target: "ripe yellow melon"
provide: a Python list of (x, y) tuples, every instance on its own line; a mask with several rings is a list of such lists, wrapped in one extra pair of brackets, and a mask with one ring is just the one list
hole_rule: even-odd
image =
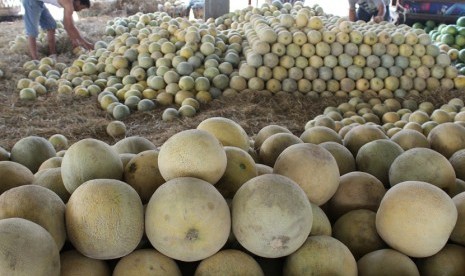
[(112, 121), (107, 125), (106, 129), (106, 133), (110, 136), (115, 139), (120, 138), (124, 138), (126, 135), (126, 126), (123, 122), (114, 120), (116, 121)]
[(298, 250), (286, 257), (283, 272), (283, 276), (300, 275), (340, 275), (353, 276), (357, 275), (357, 263), (350, 251), (343, 243), (332, 237), (328, 236), (310, 236)]
[(280, 132), (282, 133), (277, 133), (270, 136), (265, 140), (263, 142), (260, 147), (259, 154), (259, 158), (262, 163), (269, 166), (273, 167), (279, 155), (287, 148), (292, 145), (303, 143), (301, 139), (293, 134), (284, 132)]
[(90, 258), (83, 255), (75, 250), (68, 250), (60, 253), (60, 261), (61, 271), (60, 275), (63, 276), (88, 275), (103, 276), (108, 276), (112, 275), (108, 263), (103, 260), (99, 260)]
[(49, 276), (56, 276), (60, 275), (60, 262), (59, 251), (53, 238), (44, 228), (37, 224), (28, 220), (20, 218), (9, 218), (0, 220), (0, 247), (3, 253), (0, 256), (0, 275), (26, 275)]
[(450, 238), (453, 242), (461, 245), (465, 245), (465, 223), (464, 219), (465, 215), (465, 193), (462, 192), (453, 197), (452, 199), (457, 209), (458, 213), (458, 219), (453, 231), (452, 232)]
[(421, 133), (417, 131), (409, 129), (402, 129), (391, 137), (391, 141), (395, 142), (396, 143), (405, 151), (409, 149), (419, 147), (430, 148), (430, 145), (426, 137)]
[(380, 139), (386, 139), (388, 138), (384, 132), (377, 127), (372, 125), (360, 125), (354, 127), (350, 129), (344, 137), (343, 143), (351, 152), (355, 157), (359, 149), (364, 145), (369, 142)]
[(53, 146), (54, 147), (56, 151), (64, 150), (68, 148), (69, 147), (68, 140), (64, 135), (60, 134), (55, 134), (51, 136), (50, 136), (48, 140)]
[(451, 158), (452, 154), (461, 149), (465, 149), (465, 127), (451, 122), (447, 122), (439, 125), (432, 129), (427, 138), (431, 145), (431, 148), (443, 154), (447, 158)]
[[(265, 174), (251, 179), (242, 185), (235, 195), (232, 202), (232, 226), (233, 232), (238, 242), (246, 249), (256, 255), (269, 258), (273, 258), (282, 257), (290, 254), (299, 248), (305, 241), (311, 231), (313, 216), (310, 203), (307, 198), (304, 191), (293, 181), (287, 177), (276, 174)], [(275, 222), (279, 220), (278, 224)]]
[(62, 157), (56, 156), (54, 157), (52, 157), (46, 160), (39, 166), (38, 171), (38, 172), (42, 170), (54, 168), (59, 168), (61, 167)]
[(66, 239), (66, 233), (64, 217), (65, 209), (65, 205), (58, 195), (46, 188), (36, 185), (23, 185), (9, 190), (0, 195), (0, 219), (17, 217), (26, 219), (36, 223), (41, 226), (49, 232), (55, 241), (56, 245), (59, 250), (63, 247)]
[(161, 147), (159, 153), (159, 169), (162, 176), (166, 181), (179, 177), (194, 177), (205, 180), (214, 185), (223, 175), (226, 169), (227, 163), (227, 157), (224, 149), (220, 141), (214, 136), (207, 131), (196, 129), (192, 129), (179, 132), (170, 137)]
[(147, 205), (145, 217), (145, 224), (146, 234), (153, 247), (163, 254), (174, 259), (189, 262), (202, 260), (216, 253), (224, 246), (230, 234), (231, 226), (230, 210), (225, 200), (212, 184), (200, 179), (191, 177), (178, 177), (168, 181), (157, 189)]
[(195, 272), (194, 276), (203, 276), (226, 275), (255, 275), (259, 276), (264, 274), (263, 270), (254, 258), (248, 254), (242, 251), (234, 249), (226, 249), (220, 251), (213, 255), (201, 261), (198, 266)]
[(130, 160), (125, 167), (123, 177), (124, 181), (135, 189), (144, 204), (148, 202), (150, 198), (156, 189), (165, 182), (165, 181), (160, 173), (158, 165), (158, 154), (159, 154), (157, 150), (148, 150), (139, 153)]
[(357, 264), (359, 276), (364, 276), (375, 275), (384, 276), (398, 275), (421, 276), (416, 265), (413, 260), (404, 254), (395, 250), (386, 248), (374, 251), (367, 254), (358, 260)]
[(32, 184), (34, 180), (34, 176), (32, 172), (25, 166), (15, 162), (9, 161), (0, 161), (0, 178), (2, 181), (0, 187), (0, 194), (12, 188), (17, 187), (23, 185)]
[(257, 175), (269, 174), (273, 173), (273, 168), (267, 165), (262, 164), (258, 163), (256, 163)]
[(285, 127), (277, 125), (268, 125), (262, 128), (256, 135), (254, 141), (254, 145), (255, 149), (260, 149), (261, 146), (264, 141), (269, 137), (274, 134), (279, 133), (287, 133), (292, 134), (290, 130)]
[(315, 236), (324, 235), (331, 236), (332, 234), (332, 228), (331, 223), (328, 218), (325, 212), (319, 206), (312, 203), (311, 202), (312, 209), (313, 219), (311, 231), (309, 235), (311, 236)]
[(381, 237), (390, 247), (399, 251), (409, 256), (422, 258), (432, 256), (441, 250), (448, 240), (456, 223), (458, 215), (457, 209), (453, 201), (444, 191), (437, 187), (428, 183), (420, 181), (406, 181), (396, 185), (389, 189), (381, 201), (379, 208), (376, 215), (376, 226), (378, 233)]
[(113, 179), (94, 179), (86, 182), (79, 186), (72, 194), (67, 204), (65, 214), (68, 239), (79, 252), (88, 257), (96, 259), (115, 259), (126, 255), (133, 251), (138, 245), (141, 240), (144, 230), (144, 216), (142, 203), (136, 191), (127, 184), (121, 181)]
[(386, 192), (386, 190), (382, 183), (376, 177), (364, 172), (355, 171), (342, 175), (340, 178), (340, 182), (337, 190), (330, 200), (328, 202), (326, 206), (327, 208), (328, 216), (334, 221), (344, 214), (350, 211), (360, 209), (367, 209), (376, 212), (382, 199)]
[(132, 153), (137, 154), (143, 151), (150, 150), (155, 150), (156, 146), (150, 141), (146, 138), (139, 136), (130, 136), (132, 137), (127, 137), (119, 141), (112, 146), (112, 147), (116, 152), (120, 154), (123, 153)]
[(275, 163), (273, 172), (288, 177), (296, 182), (305, 192), (309, 200), (313, 203), (319, 206), (327, 202), (335, 193), (339, 185), (339, 178), (340, 178), (338, 166), (336, 161), (329, 151), (320, 146), (306, 143), (302, 143), (291, 146), (284, 150), (279, 156)]
[(465, 169), (464, 171), (465, 165), (465, 148), (454, 153), (449, 159), (449, 161), (453, 167), (455, 171), (456, 175), (456, 177), (462, 180), (465, 180)]
[(390, 140), (384, 139), (376, 140), (367, 143), (360, 148), (356, 156), (356, 162), (358, 170), (364, 172), (368, 173), (374, 176), (379, 180), (387, 187), (389, 187), (389, 170), (393, 161), (400, 155), (405, 151), (399, 145), (394, 142)]
[(232, 146), (240, 148), (247, 151), (249, 147), (249, 139), (247, 134), (243, 128), (239, 124), (232, 120), (227, 118), (219, 117), (211, 117), (204, 120), (197, 126), (197, 129), (206, 131), (214, 136), (225, 146)]
[(325, 142), (318, 145), (328, 150), (331, 154), (332, 154), (336, 161), (338, 166), (340, 175), (344, 175), (345, 174), (356, 170), (356, 165), (355, 158), (349, 150), (344, 146), (336, 142)]
[(237, 147), (227, 146), (224, 149), (226, 153), (227, 159), (227, 166), (225, 172), (221, 178), (215, 186), (222, 195), (226, 198), (232, 198), (236, 192), (244, 183), (252, 178), (257, 176), (258, 174), (255, 162), (249, 153)]
[(358, 260), (366, 254), (387, 247), (387, 246), (377, 233), (375, 222), (376, 218), (376, 213), (373, 211), (365, 209), (359, 209), (357, 210), (353, 210), (340, 217), (333, 225), (333, 237), (345, 244), (351, 252), (356, 260)]
[(52, 144), (46, 139), (41, 137), (35, 136), (29, 136), (19, 140), (19, 141), (14, 144), (11, 150), (10, 160), (18, 163), (22, 164), (31, 170), (31, 172), (35, 173), (43, 162), (51, 157), (56, 156), (56, 152)]
[(305, 130), (301, 135), (300, 138), (304, 143), (320, 144), (324, 142), (331, 142), (329, 141), (336, 142), (342, 145), (342, 139), (340, 135), (333, 129), (328, 127), (322, 126), (315, 126)]
[(391, 165), (389, 172), (389, 182), (391, 186), (393, 186), (401, 182), (410, 180), (427, 182), (445, 190), (446, 191), (454, 186), (456, 177), (454, 169), (450, 162), (441, 154), (433, 150), (426, 148), (414, 148), (406, 151), (397, 157)]
[(92, 138), (88, 138), (79, 141), (70, 146), (62, 160), (61, 171), (64, 185), (69, 192), (73, 193), (75, 189), (88, 180), (101, 178), (110, 179), (122, 179), (123, 171), (123, 167), (122, 162), (117, 152), (110, 146), (104, 142)]
[(131, 276), (148, 275), (161, 276), (166, 275), (181, 276), (182, 274), (176, 262), (172, 259), (160, 253), (153, 249), (140, 249), (134, 251), (128, 255), (125, 256), (118, 261), (113, 271), (113, 276)]
[(41, 186), (51, 190), (59, 196), (64, 203), (68, 201), (70, 194), (66, 189), (63, 182), (61, 175), (61, 168), (57, 167), (59, 168), (54, 168), (43, 170), (38, 171), (34, 176), (34, 180), (33, 180), (32, 184)]

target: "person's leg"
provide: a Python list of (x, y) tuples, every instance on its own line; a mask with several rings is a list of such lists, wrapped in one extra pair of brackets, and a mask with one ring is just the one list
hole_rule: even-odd
[[(43, 7), (43, 3), (36, 0), (23, 0), (22, 2), (24, 9), (24, 15), (23, 17), (25, 25), (26, 33), (28, 37), (29, 51), (32, 58), (37, 60), (38, 58), (37, 44), (36, 39), (38, 35), (38, 28), (40, 15)], [(40, 4), (40, 3), (42, 3), (42, 8)]]
[(53, 55), (56, 54), (56, 45), (55, 36), (56, 22), (54, 18), (51, 15), (49, 11), (45, 6), (44, 9), (41, 14), (40, 19), (40, 25), (42, 29), (47, 30), (47, 39), (48, 43), (49, 55)]
[(390, 7), (391, 6), (387, 5), (386, 4), (385, 9), (384, 21), (390, 22), (391, 20), (390, 11)]
[(356, 14), (357, 20), (362, 20), (366, 22), (370, 21), (372, 17), (372, 14), (369, 13), (362, 8), (360, 7), (358, 7), (356, 11)]

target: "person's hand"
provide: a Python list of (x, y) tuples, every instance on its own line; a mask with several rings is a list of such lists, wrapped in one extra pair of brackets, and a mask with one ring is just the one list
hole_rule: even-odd
[(374, 20), (375, 23), (379, 23), (383, 21), (383, 17), (381, 16), (375, 16), (373, 20)]
[(88, 50), (92, 50), (94, 49), (94, 45), (91, 43), (87, 41), (82, 38), (74, 38), (76, 39), (71, 39), (71, 41), (73, 48), (80, 47), (82, 47)]

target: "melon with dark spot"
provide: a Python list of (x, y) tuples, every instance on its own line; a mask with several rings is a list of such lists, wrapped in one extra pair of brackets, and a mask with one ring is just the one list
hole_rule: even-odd
[(285, 256), (290, 254), (296, 250), (304, 243), (310, 232), (312, 226), (313, 216), (311, 205), (305, 193), (299, 186), (299, 185), (287, 177), (275, 174), (266, 174), (255, 177), (243, 184), (234, 197), (232, 204), (232, 213), (233, 231), (238, 242), (249, 251), (259, 256), (270, 258), (276, 258)]

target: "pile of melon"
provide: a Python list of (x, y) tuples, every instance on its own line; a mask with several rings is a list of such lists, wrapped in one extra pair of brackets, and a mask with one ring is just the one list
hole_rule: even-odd
[(279, 275), (437, 275), (446, 271), (448, 275), (465, 275), (465, 235), (463, 222), (465, 214), (465, 128), (464, 103), (456, 97), (439, 108), (428, 102), (372, 98), (367, 102), (354, 96), (349, 102), (326, 108), (323, 114), (312, 119), (297, 134), (282, 125), (267, 125), (256, 133), (247, 133), (238, 122), (222, 117), (211, 117), (200, 122), (196, 128), (177, 132), (159, 146), (140, 136), (125, 137), (124, 123), (116, 122), (106, 130), (118, 140), (111, 145), (97, 139), (87, 138), (68, 145), (67, 138), (59, 134), (49, 138), (30, 136), (20, 139), (8, 150), (0, 148), (0, 246), (9, 254), (0, 254), (0, 275), (11, 275), (15, 272), (25, 275), (68, 275), (78, 270), (85, 274), (114, 275), (144, 274), (155, 271), (161, 275), (266, 275), (272, 272)]
[[(166, 12), (139, 13), (126, 17), (120, 17), (108, 22), (105, 32), (108, 36), (95, 44), (95, 50), (83, 54), (61, 73), (58, 91), (73, 91), (75, 95), (86, 96), (98, 94), (100, 106), (120, 121), (136, 110), (149, 111), (158, 105), (170, 107), (167, 118), (180, 115), (193, 116), (197, 110), (196, 106), (210, 101), (221, 96), (232, 96), (251, 91), (261, 91), (269, 95), (284, 93), (294, 93), (311, 97), (351, 97), (355, 95), (403, 97), (410, 94), (433, 93), (440, 89), (444, 91), (465, 88), (465, 78), (458, 75), (448, 54), (432, 43), (431, 37), (423, 31), (404, 25), (397, 26), (389, 23), (375, 24), (360, 21), (350, 22), (340, 17), (325, 15), (320, 6), (309, 7), (298, 1), (293, 5), (276, 1), (258, 8), (251, 7), (205, 21), (171, 17)], [(184, 111), (179, 110), (185, 99), (195, 99)]]

